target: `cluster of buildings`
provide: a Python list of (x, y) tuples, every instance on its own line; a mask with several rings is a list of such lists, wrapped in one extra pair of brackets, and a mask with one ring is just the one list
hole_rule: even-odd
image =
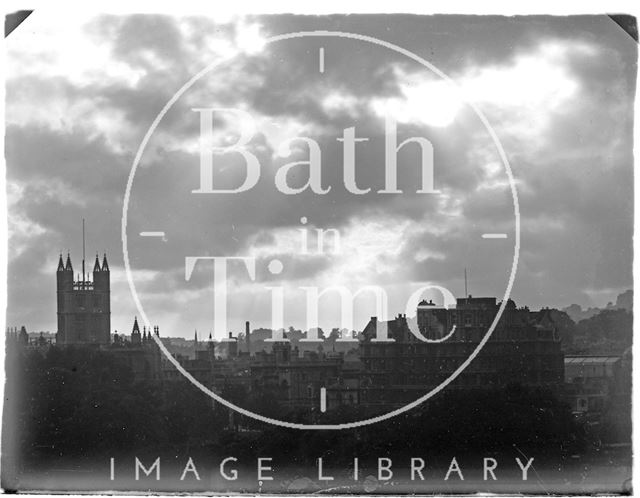
[(422, 335), (432, 340), (447, 339), (437, 343), (426, 343), (410, 331), (410, 319), (403, 315), (388, 323), (389, 335), (396, 342), (386, 343), (375, 342), (376, 319), (372, 318), (363, 331), (364, 340), (361, 345), (361, 357), (363, 364), (362, 398), (366, 404), (404, 404), (435, 388), (453, 376), (459, 369), (464, 368), (459, 375), (448, 385), (447, 389), (463, 389), (499, 387), (511, 383), (548, 388), (559, 393), (564, 381), (563, 359), (560, 338), (547, 310), (533, 312), (526, 308), (517, 308), (514, 302), (509, 300), (500, 319), (487, 342), (467, 366), (462, 367), (478, 347), (498, 313), (500, 305), (495, 298), (469, 296), (457, 299), (456, 308), (436, 308), (433, 303), (421, 302), (417, 311), (417, 326)]
[[(504, 386), (511, 383), (542, 387), (567, 394), (576, 412), (600, 409), (606, 401), (607, 389), (613, 389), (619, 370), (616, 357), (594, 360), (564, 357), (559, 335), (548, 310), (532, 311), (509, 300), (497, 325), (477, 356), (465, 367), (465, 363), (483, 340), (501, 305), (495, 298), (469, 296), (457, 299), (455, 308), (443, 309), (425, 301), (420, 302), (415, 319), (400, 315), (385, 323), (390, 341), (376, 341), (376, 330), (381, 324), (375, 316), (366, 324), (352, 350), (346, 352), (302, 351), (288, 339), (273, 343), (270, 351), (252, 351), (250, 323), (246, 322), (244, 340), (231, 336), (221, 341), (195, 341), (194, 354), (174, 354), (175, 358), (194, 378), (221, 395), (262, 394), (282, 406), (294, 409), (319, 410), (322, 391), (324, 410), (349, 405), (373, 411), (386, 410), (407, 404), (452, 378), (446, 389), (478, 389)], [(156, 341), (170, 342), (161, 336), (159, 327), (141, 329), (135, 318), (130, 334), (110, 334), (110, 271), (105, 254), (101, 264), (97, 256), (90, 281), (84, 273), (75, 279), (70, 257), (64, 263), (61, 255), (57, 271), (57, 295), (58, 329), (55, 342), (58, 346), (94, 345), (124, 360), (138, 380), (162, 383), (187, 381), (161, 353)], [(8, 332), (10, 340), (35, 347), (44, 347), (52, 341), (30, 340), (24, 327), (19, 331), (12, 329)], [(433, 342), (424, 342), (411, 331), (413, 326)]]

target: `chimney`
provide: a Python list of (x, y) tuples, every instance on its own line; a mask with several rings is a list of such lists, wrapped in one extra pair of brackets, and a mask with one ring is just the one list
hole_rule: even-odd
[(251, 351), (250, 330), (250, 322), (246, 320), (245, 325), (245, 334), (247, 350), (248, 355), (251, 356)]

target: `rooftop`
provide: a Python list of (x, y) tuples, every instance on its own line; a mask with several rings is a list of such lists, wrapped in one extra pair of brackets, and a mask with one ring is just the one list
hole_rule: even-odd
[(612, 364), (618, 362), (621, 358), (618, 356), (567, 356), (564, 360), (565, 365), (568, 364)]

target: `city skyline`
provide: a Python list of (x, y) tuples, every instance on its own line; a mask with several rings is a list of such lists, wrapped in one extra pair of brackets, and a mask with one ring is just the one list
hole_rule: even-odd
[[(82, 254), (81, 219), (87, 218), (87, 261), (97, 252), (108, 255), (112, 279), (112, 330), (128, 332), (137, 311), (126, 280), (120, 235), (123, 197), (133, 157), (148, 126), (172, 94), (199, 69), (239, 47), (245, 50), (235, 65), (225, 67), (184, 96), (186, 101), (168, 114), (149, 144), (133, 186), (129, 237), (134, 280), (152, 322), (169, 335), (191, 338), (194, 328), (209, 330), (205, 319), (213, 302), (209, 267), (197, 268), (192, 282), (184, 281), (185, 255), (255, 256), (259, 281), (274, 282), (265, 269), (275, 255), (285, 267), (278, 282), (289, 296), (302, 286), (338, 283), (384, 286), (390, 296), (389, 316), (403, 312), (407, 295), (421, 284), (435, 282), (461, 297), (465, 267), (469, 273), (469, 294), (503, 297), (513, 250), (512, 205), (505, 176), (484, 131), (442, 82), (376, 48), (346, 44), (342, 55), (336, 40), (299, 40), (290, 45), (264, 45), (265, 38), (286, 32), (330, 29), (374, 36), (415, 52), (452, 77), (489, 118), (510, 160), (520, 199), (522, 246), (512, 297), (519, 305), (565, 307), (571, 304), (601, 307), (632, 286), (632, 105), (636, 47), (606, 16), (562, 18), (468, 18), (436, 19), (394, 15), (394, 28), (375, 16), (325, 17), (266, 16), (224, 20), (163, 16), (99, 16), (62, 23), (35, 13), (7, 39), (7, 157), (9, 232), (8, 323), (55, 332), (55, 270), (59, 254), (70, 252), (76, 270)], [(198, 172), (197, 121), (187, 107), (201, 105), (203, 94), (208, 105), (245, 108), (258, 122), (255, 150), (264, 161), (264, 181), (243, 198), (192, 200)], [(418, 179), (413, 155), (398, 155), (400, 184), (408, 196), (346, 195), (335, 186), (341, 167), (331, 169), (344, 152), (338, 139), (351, 122), (358, 136), (370, 139), (356, 147), (356, 182), (359, 188), (380, 188), (382, 141), (378, 126), (391, 114), (406, 136), (427, 136), (434, 144), (435, 185), (445, 193), (436, 199), (408, 193)], [(323, 178), (335, 188), (326, 198), (304, 194), (288, 198), (275, 191), (270, 173), (284, 162), (279, 143), (294, 134), (312, 134), (323, 149)], [(245, 319), (269, 329), (270, 301), (234, 274), (236, 288), (230, 294), (229, 331), (242, 332)], [(300, 229), (339, 229), (343, 251), (340, 255), (299, 256)], [(287, 298), (284, 325), (306, 330), (300, 298)], [(500, 240), (481, 241), (480, 233), (505, 231), (510, 236), (505, 247)], [(372, 312), (366, 305), (355, 313), (355, 329), (363, 328)], [(144, 231), (164, 231), (167, 240), (132, 238)], [(325, 331), (338, 326), (336, 313), (323, 319)], [(323, 49), (321, 77), (316, 64), (319, 47)], [(447, 32), (447, 21), (468, 27)]]
[[(213, 337), (212, 328), (206, 329), (206, 327), (200, 329), (199, 333), (197, 328), (190, 331), (181, 331), (177, 335), (163, 334), (162, 338), (179, 339), (183, 339), (188, 342), (193, 341), (201, 343), (212, 340), (219, 342), (231, 337), (226, 335), (222, 337)], [(616, 296), (615, 300), (607, 302), (606, 306), (583, 308), (579, 310), (573, 309), (574, 313), (583, 312), (588, 316), (592, 316), (595, 312), (608, 309), (623, 309), (629, 311), (629, 307), (632, 298), (628, 295), (634, 291), (629, 289)], [(234, 339), (245, 338), (247, 327), (250, 326), (251, 333), (267, 330), (275, 331), (269, 328), (269, 324), (259, 324), (254, 327), (251, 321), (251, 317), (246, 317), (244, 324), (244, 328), (240, 328), (228, 331)], [(74, 280), (74, 284), (79, 287), (86, 284), (88, 289), (92, 289), (94, 281), (88, 267), (83, 276), (81, 272), (73, 270)], [(122, 337), (128, 336), (134, 328), (138, 320), (138, 315), (134, 315), (130, 320), (130, 327), (125, 326), (111, 331), (111, 336), (118, 334)], [(23, 324), (17, 326), (14, 324), (7, 325), (7, 329), (16, 332), (24, 327), (29, 335), (45, 333), (55, 336), (56, 330), (40, 330), (30, 329)], [(286, 324), (282, 329), (287, 334), (292, 330), (298, 333), (308, 334), (309, 330), (303, 327), (299, 329), (290, 324)], [(337, 325), (326, 328), (321, 328), (321, 339), (326, 340), (334, 330), (342, 330)], [(463, 293), (456, 297), (457, 300), (469, 297), (484, 299), (492, 297), (481, 294), (474, 295)], [(351, 330), (355, 336), (361, 334), (369, 323), (369, 321)], [(397, 314), (398, 310), (390, 310), (386, 320), (393, 321), (395, 317), (403, 313)], [(567, 311), (568, 309), (577, 306), (573, 303), (571, 306), (563, 308), (555, 308), (552, 306), (545, 306), (540, 309), (557, 309), (561, 311)], [(104, 267), (106, 260), (106, 252), (103, 258), (103, 263), (100, 264), (100, 256), (96, 255), (97, 264)], [(530, 309), (530, 306), (526, 303), (517, 303), (513, 303), (518, 307)], [(409, 314), (409, 320), (417, 322), (417, 313), (415, 314)], [(154, 331), (161, 328), (157, 325), (149, 326), (149, 333), (152, 327)], [(578, 320), (569, 312), (569, 317), (575, 321)], [(66, 256), (70, 260), (70, 253)], [(428, 305), (434, 304), (431, 300)], [(278, 337), (276, 334), (269, 337)], [(64, 260), (61, 253), (60, 258)], [(469, 285), (466, 281), (464, 285)], [(509, 300), (514, 300), (510, 296)], [(451, 308), (455, 309), (455, 305)]]

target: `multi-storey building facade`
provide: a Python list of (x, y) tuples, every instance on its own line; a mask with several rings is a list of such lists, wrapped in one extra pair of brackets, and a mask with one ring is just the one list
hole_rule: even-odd
[(261, 352), (256, 354), (255, 360), (251, 362), (251, 378), (253, 390), (267, 390), (275, 394), (280, 402), (286, 406), (298, 408), (304, 408), (319, 407), (320, 391), (336, 381), (341, 375), (343, 364), (343, 356), (339, 354), (305, 351), (301, 356), (297, 347), (292, 348), (291, 342), (274, 342), (272, 353)]
[[(408, 320), (404, 314), (387, 323), (389, 336), (394, 342), (376, 342), (376, 317), (372, 319), (363, 332), (363, 341), (360, 346), (363, 368), (360, 391), (361, 402), (372, 407), (378, 405), (386, 407), (405, 404), (425, 394), (453, 375), (477, 348), (497, 315), (499, 305), (494, 298), (472, 298), (459, 298), (454, 309), (437, 308), (431, 303), (422, 302), (418, 308), (417, 323)], [(546, 310), (532, 312), (527, 308), (517, 308), (513, 301), (508, 301), (504, 312), (491, 336), (479, 353), (448, 388), (461, 389), (497, 387), (512, 383), (534, 386), (544, 386), (558, 391), (563, 383), (563, 358), (559, 336)], [(432, 340), (443, 340), (437, 343), (421, 341), (410, 329), (410, 325), (416, 327), (421, 334)]]
[(574, 413), (601, 413), (606, 409), (608, 404), (616, 394), (625, 391), (630, 392), (630, 383), (625, 382), (624, 375), (627, 370), (622, 368), (623, 360), (622, 356), (567, 356), (565, 360), (565, 370), (566, 398)]

